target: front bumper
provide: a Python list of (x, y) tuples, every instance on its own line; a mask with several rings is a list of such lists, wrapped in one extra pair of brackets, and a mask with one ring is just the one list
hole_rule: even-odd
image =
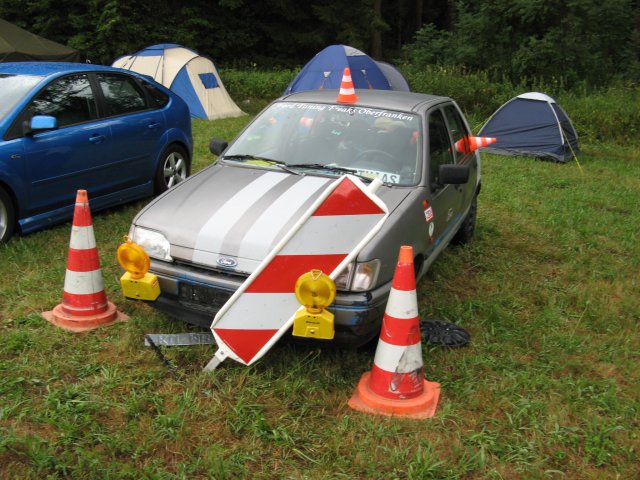
[[(175, 264), (151, 260), (151, 272), (158, 276), (161, 294), (156, 300), (148, 303), (157, 309), (187, 323), (209, 328), (216, 313), (226, 302), (245, 280), (244, 276), (199, 268), (186, 264)], [(334, 302), (328, 309), (335, 315), (335, 338), (328, 342), (335, 346), (359, 347), (379, 335), (382, 320), (386, 306), (391, 284), (388, 283), (369, 292), (353, 293), (338, 292)], [(327, 344), (327, 340), (313, 340), (303, 339), (304, 344), (308, 342)]]

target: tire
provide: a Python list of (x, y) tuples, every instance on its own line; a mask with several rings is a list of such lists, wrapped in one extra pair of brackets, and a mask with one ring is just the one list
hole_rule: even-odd
[(0, 187), (0, 243), (5, 243), (12, 237), (15, 227), (15, 212), (12, 200), (9, 195), (4, 189)]
[(190, 173), (190, 160), (185, 149), (178, 145), (171, 145), (164, 150), (161, 156), (156, 172), (154, 182), (154, 190), (156, 195), (161, 194), (173, 186), (187, 178)]
[(468, 212), (452, 241), (454, 244), (463, 245), (468, 244), (472, 239), (474, 234), (477, 214), (477, 193), (474, 197)]

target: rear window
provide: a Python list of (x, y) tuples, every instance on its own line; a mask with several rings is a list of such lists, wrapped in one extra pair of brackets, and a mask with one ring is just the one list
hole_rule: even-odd
[(139, 88), (133, 78), (122, 75), (99, 74), (98, 77), (104, 98), (105, 102), (106, 116), (116, 116), (141, 111), (147, 109), (147, 102), (144, 94)]
[(139, 79), (139, 83), (147, 93), (151, 99), (152, 104), (152, 108), (161, 108), (167, 105), (169, 101), (169, 96), (158, 88), (150, 83), (143, 80)]

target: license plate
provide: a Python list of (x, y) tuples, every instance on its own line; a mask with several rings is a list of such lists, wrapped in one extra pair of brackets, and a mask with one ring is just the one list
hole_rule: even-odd
[(180, 282), (178, 291), (179, 297), (179, 301), (186, 306), (210, 313), (216, 313), (226, 302), (233, 293), (207, 286), (207, 285), (187, 283), (188, 282)]

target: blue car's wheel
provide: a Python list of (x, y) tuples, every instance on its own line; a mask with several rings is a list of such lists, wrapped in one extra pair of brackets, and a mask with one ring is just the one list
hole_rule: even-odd
[(156, 172), (155, 181), (155, 191), (156, 195), (162, 193), (173, 186), (187, 178), (190, 172), (190, 161), (187, 153), (180, 145), (170, 145), (163, 153)]
[(6, 242), (13, 234), (15, 223), (15, 214), (13, 204), (10, 197), (4, 189), (0, 188), (0, 243)]

